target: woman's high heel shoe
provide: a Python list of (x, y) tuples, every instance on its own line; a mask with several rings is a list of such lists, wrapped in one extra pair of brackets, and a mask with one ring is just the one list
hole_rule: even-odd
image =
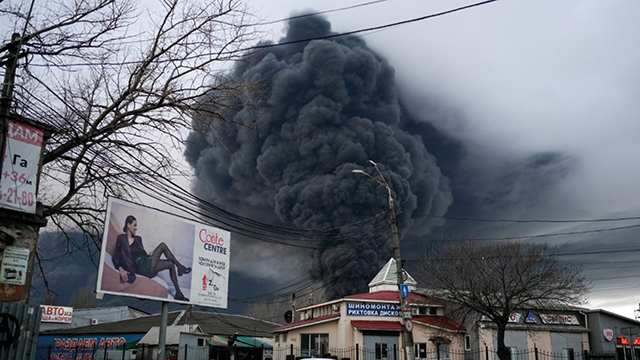
[(181, 292), (177, 292), (174, 297), (175, 300), (184, 301), (188, 302), (190, 300), (184, 296)]
[(181, 264), (178, 268), (178, 275), (181, 276), (185, 274), (189, 274), (192, 270), (190, 267), (186, 267), (182, 265)]

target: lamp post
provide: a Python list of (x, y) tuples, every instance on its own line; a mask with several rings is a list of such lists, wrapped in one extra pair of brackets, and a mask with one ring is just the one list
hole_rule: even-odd
[[(413, 348), (413, 337), (411, 332), (407, 330), (405, 315), (404, 310), (404, 303), (409, 299), (405, 299), (401, 290), (404, 281), (401, 258), (398, 232), (395, 213), (395, 208), (391, 190), (383, 175), (374, 161), (368, 159), (367, 164), (375, 169), (380, 177), (380, 180), (366, 172), (358, 169), (352, 170), (352, 174), (365, 175), (386, 189), (388, 195), (387, 197), (392, 234), (394, 257), (396, 264), (396, 273), (400, 302), (399, 300), (402, 317), (402, 323), (406, 360), (415, 360)], [(410, 311), (407, 315), (408, 320), (411, 316)]]

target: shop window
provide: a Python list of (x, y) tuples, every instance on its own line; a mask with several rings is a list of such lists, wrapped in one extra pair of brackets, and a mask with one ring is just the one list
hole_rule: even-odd
[(427, 357), (427, 344), (425, 343), (416, 343), (414, 344), (415, 350), (414, 348), (416, 358), (422, 359), (426, 359)]
[(306, 357), (324, 357), (324, 355), (328, 353), (329, 345), (329, 341), (328, 334), (301, 334), (301, 349), (302, 353), (301, 356)]

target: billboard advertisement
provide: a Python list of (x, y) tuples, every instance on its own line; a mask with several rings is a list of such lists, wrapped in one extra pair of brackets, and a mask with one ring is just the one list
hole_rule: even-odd
[(227, 308), (228, 283), (230, 259), (230, 232), (208, 225), (198, 223), (157, 210), (114, 198), (109, 198), (105, 222), (100, 264), (96, 289), (98, 293), (127, 296), (220, 308)]

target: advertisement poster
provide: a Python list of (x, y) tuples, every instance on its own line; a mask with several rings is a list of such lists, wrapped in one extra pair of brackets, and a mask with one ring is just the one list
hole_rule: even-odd
[(215, 227), (198, 223), (157, 210), (110, 197), (108, 204), (97, 285), (97, 292), (101, 293), (167, 301), (226, 309), (227, 304), (230, 251), (230, 232)]
[(29, 256), (29, 249), (12, 246), (5, 247), (2, 259), (2, 264), (0, 267), (0, 282), (15, 285), (25, 285)]
[(0, 207), (28, 213), (34, 214), (36, 209), (37, 178), (44, 133), (40, 130), (34, 127), (11, 120), (9, 119), (8, 124), (4, 159), (0, 176)]

